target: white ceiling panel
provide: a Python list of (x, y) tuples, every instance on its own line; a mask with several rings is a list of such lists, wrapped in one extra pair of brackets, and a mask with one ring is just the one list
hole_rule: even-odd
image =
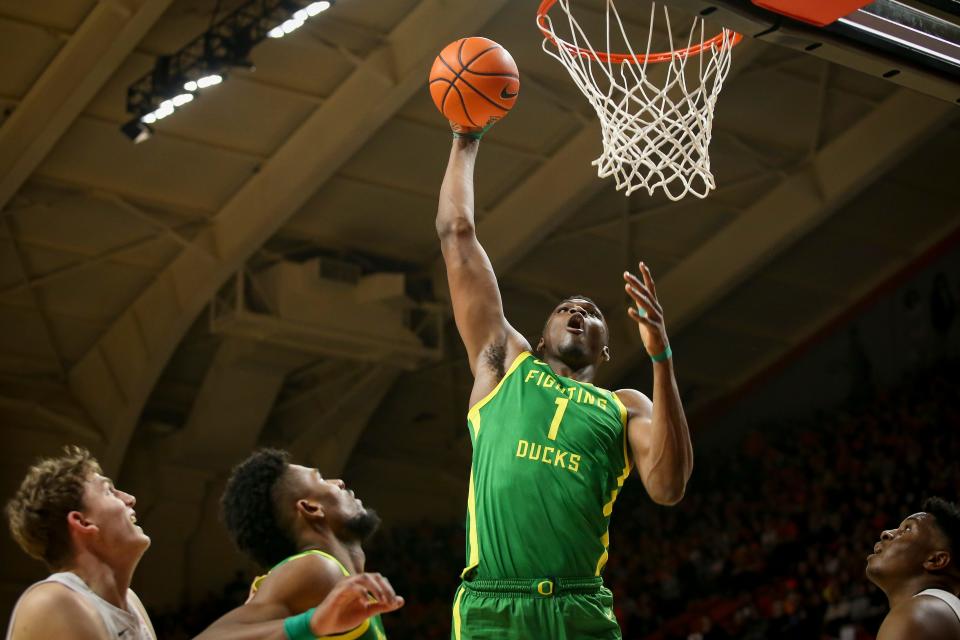
[(414, 262), (424, 261), (437, 252), (434, 225), (437, 202), (436, 198), (387, 188), (337, 176), (329, 182), (295, 215), (286, 228), (311, 237), (324, 246), (350, 248)]
[(45, 332), (41, 314), (34, 309), (27, 307), (15, 307), (0, 303), (0, 353), (7, 354), (12, 356), (38, 360), (45, 363), (49, 363), (55, 369), (55, 359)]
[(94, 255), (111, 248), (156, 233), (155, 229), (143, 220), (103, 200), (75, 196), (61, 199), (54, 204), (41, 204), (18, 211), (15, 219), (18, 238), (25, 242), (69, 250), (85, 255)]
[(23, 97), (64, 44), (64, 40), (57, 34), (44, 29), (11, 21), (0, 16), (0, 60), (4, 61), (4, 71), (0, 75), (0, 96), (19, 99)]
[(151, 271), (107, 264), (95, 264), (60, 278), (38, 285), (37, 289), (44, 306), (53, 313), (94, 321), (109, 321), (132, 302), (147, 283), (153, 279), (154, 275)]
[(77, 28), (97, 3), (99, 0), (44, 0), (40, 2), (33, 2), (22, 0), (0, 0), (0, 16), (14, 18), (64, 31), (71, 32)]
[(133, 145), (113, 124), (81, 118), (68, 132), (38, 170), (38, 174), (107, 190), (115, 186), (122, 190), (136, 191), (148, 198), (154, 198), (191, 208), (217, 209), (255, 170), (257, 162), (199, 144), (185, 142), (161, 135), (151, 139), (149, 144)]

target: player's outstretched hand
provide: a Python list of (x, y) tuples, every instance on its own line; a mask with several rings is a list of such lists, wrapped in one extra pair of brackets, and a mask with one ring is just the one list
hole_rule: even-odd
[(449, 121), (451, 129), (456, 137), (461, 138), (471, 138), (479, 141), (483, 136), (493, 125), (496, 121), (491, 121), (484, 127), (466, 127), (453, 121)]
[(359, 626), (369, 617), (398, 609), (404, 605), (404, 599), (396, 594), (387, 579), (378, 573), (366, 573), (348, 577), (339, 582), (316, 609), (310, 621), (311, 632), (316, 636), (323, 636), (341, 633)]
[(647, 352), (652, 357), (658, 357), (666, 353), (669, 343), (665, 326), (662, 308), (657, 298), (656, 289), (650, 270), (644, 263), (640, 261), (639, 268), (641, 279), (627, 271), (624, 272), (625, 290), (635, 304), (628, 309), (628, 314), (638, 325), (641, 337)]

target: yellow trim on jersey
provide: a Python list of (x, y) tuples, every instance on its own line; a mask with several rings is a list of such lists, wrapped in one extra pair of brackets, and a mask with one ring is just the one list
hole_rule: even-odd
[(481, 417), (479, 412), (472, 412), (468, 414), (468, 423), (473, 430), (474, 440), (479, 436), (479, 434), (481, 423)]
[(462, 579), (473, 569), (479, 565), (478, 530), (476, 519), (476, 507), (473, 470), (471, 466), (468, 496), (468, 510), (470, 521), (469, 537), (470, 553), (468, 564), (460, 575)]
[[(251, 595), (257, 591), (261, 583), (275, 570), (279, 567), (292, 561), (310, 555), (318, 555), (324, 558), (332, 561), (337, 565), (344, 576), (347, 577), (351, 575), (344, 565), (333, 555), (318, 549), (311, 549), (296, 554), (285, 559), (278, 563), (266, 574), (256, 577), (253, 581), (251, 587)], [(341, 634), (322, 636), (315, 637), (318, 640), (354, 640), (361, 636), (369, 630), (371, 623), (369, 617), (362, 624), (355, 628)]]
[(332, 561), (337, 565), (344, 576), (350, 576), (349, 572), (341, 562), (334, 556), (326, 552), (316, 549), (313, 549), (300, 552), (281, 561), (275, 565), (265, 574), (255, 577), (251, 584), (250, 595), (255, 594), (259, 588), (261, 583), (275, 570), (281, 566), (291, 561), (310, 555), (319, 555), (327, 559)]
[(495, 396), (509, 376), (514, 372), (523, 361), (533, 355), (528, 351), (523, 351), (517, 356), (501, 379), (492, 391), (486, 396), (471, 407), (468, 412), (468, 416), (477, 412)]
[(626, 426), (623, 427), (623, 454), (625, 465), (621, 474), (617, 479), (617, 488), (611, 491), (611, 499), (603, 506), (603, 515), (608, 518), (612, 513), (613, 507), (619, 492), (626, 480), (632, 467), (632, 463), (628, 455), (627, 434)]
[(368, 618), (359, 626), (342, 634), (322, 636), (316, 637), (316, 640), (354, 640), (358, 638), (368, 631), (370, 627), (370, 618)]
[(613, 396), (614, 400), (618, 407), (620, 412), (621, 421), (625, 429), (628, 423), (628, 412), (625, 406), (615, 392), (611, 391), (611, 395)]
[(595, 575), (599, 577), (608, 560), (609, 555), (608, 551), (609, 543), (609, 529), (601, 538), (601, 544), (603, 545), (604, 549), (597, 563)]
[[(628, 454), (628, 443), (626, 421), (624, 417), (623, 437), (622, 443), (624, 461), (625, 465), (621, 474), (617, 479), (617, 487), (611, 493), (611, 499), (603, 506), (603, 514), (605, 518), (611, 516), (614, 504), (622, 487), (632, 468), (632, 462)], [(598, 560), (596, 571), (596, 575), (599, 576), (607, 561), (609, 556), (609, 530), (601, 537), (601, 543), (605, 549)], [(621, 415), (625, 416), (626, 412), (625, 408), (618, 398), (617, 401), (621, 408)], [(616, 394), (612, 392), (611, 393), (616, 399)]]
[(453, 607), (453, 622), (454, 640), (460, 640), (461, 636), (460, 602), (463, 594), (463, 586), (458, 588)]
[[(524, 361), (533, 355), (528, 351), (523, 351), (513, 361), (505, 374), (490, 393), (470, 408), (468, 412), (468, 421), (474, 432), (474, 439), (478, 438), (481, 424), (481, 417), (479, 412), (482, 407), (494, 398), (504, 383), (519, 366)], [(470, 555), (467, 566), (461, 574), (461, 578), (465, 576), (473, 569), (479, 565), (478, 530), (476, 519), (476, 505), (473, 470), (471, 466), (468, 500), (468, 510), (470, 521), (469, 539)]]

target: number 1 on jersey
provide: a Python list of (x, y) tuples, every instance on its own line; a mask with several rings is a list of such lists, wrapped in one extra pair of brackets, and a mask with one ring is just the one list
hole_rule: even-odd
[(555, 440), (565, 411), (569, 402), (569, 398), (557, 398), (555, 401), (557, 408), (551, 423), (548, 434), (548, 439)]

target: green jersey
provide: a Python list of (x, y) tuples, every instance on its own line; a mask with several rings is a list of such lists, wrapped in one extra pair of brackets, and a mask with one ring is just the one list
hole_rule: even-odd
[(517, 357), (494, 390), (470, 409), (468, 419), (473, 451), (468, 503), (465, 579), (599, 576), (606, 564), (609, 541), (608, 526), (614, 503), (631, 467), (626, 438), (627, 410), (613, 392), (555, 374), (549, 365), (525, 351)]
[[(335, 635), (323, 636), (323, 639), (336, 640), (387, 640), (379, 614), (367, 619), (359, 626), (351, 630)], [(283, 560), (276, 565), (266, 574), (254, 579), (251, 586), (250, 597), (254, 595), (263, 581), (269, 576), (271, 572), (280, 566), (308, 555), (319, 555), (334, 562), (344, 576), (350, 576), (349, 572), (343, 564), (332, 555), (322, 551), (313, 549), (298, 553)]]

